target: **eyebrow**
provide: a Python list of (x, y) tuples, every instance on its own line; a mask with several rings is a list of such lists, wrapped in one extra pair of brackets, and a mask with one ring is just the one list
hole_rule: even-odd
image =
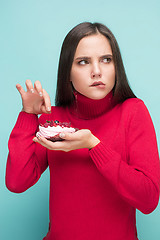
[[(85, 60), (88, 60), (92, 58), (90, 57), (86, 56), (83, 56), (75, 58), (75, 60), (83, 60), (81, 59)], [(113, 55), (111, 54), (106, 54), (101, 56), (100, 57), (100, 58), (111, 57), (112, 59)]]

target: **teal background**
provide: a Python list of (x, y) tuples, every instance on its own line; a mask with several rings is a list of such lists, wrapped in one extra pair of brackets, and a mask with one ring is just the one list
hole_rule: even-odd
[[(9, 192), (5, 186), (5, 170), (8, 151), (7, 142), (11, 131), (15, 123), (18, 114), (21, 109), (21, 101), (20, 96), (15, 87), (16, 83), (20, 83), (25, 87), (24, 83), (27, 78), (33, 81), (40, 80), (43, 86), (48, 92), (51, 97), (52, 105), (54, 103), (57, 69), (60, 50), (63, 39), (70, 29), (79, 23), (85, 21), (97, 21), (106, 24), (112, 31), (116, 37), (120, 46), (125, 67), (131, 86), (139, 98), (143, 99), (149, 110), (153, 120), (157, 132), (158, 144), (160, 139), (159, 118), (160, 93), (159, 92), (160, 85), (159, 72), (160, 67), (159, 63), (160, 49), (160, 0), (154, 0), (150, 1), (138, 0), (130, 1), (120, 0), (111, 1), (105, 0), (88, 0), (75, 1), (71, 0), (65, 1), (60, 0), (56, 1), (52, 0), (0, 0), (0, 84), (1, 88), (0, 95), (0, 186), (0, 240), (41, 240), (47, 232), (48, 228), (49, 188), (49, 174), (48, 169), (43, 175), (37, 184), (22, 194), (16, 194)], [(138, 235), (140, 240), (160, 240), (160, 205), (154, 212), (148, 215), (145, 215), (137, 211), (137, 221)]]

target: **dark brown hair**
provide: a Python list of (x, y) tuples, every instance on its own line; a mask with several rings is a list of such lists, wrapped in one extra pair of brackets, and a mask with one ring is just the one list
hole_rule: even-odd
[(64, 40), (61, 51), (59, 63), (57, 84), (56, 97), (55, 102), (56, 106), (68, 106), (72, 103), (74, 99), (73, 88), (72, 84), (70, 80), (70, 74), (73, 61), (77, 46), (81, 39), (87, 36), (94, 35), (99, 33), (105, 36), (109, 41), (111, 46), (115, 68), (115, 84), (113, 92), (114, 99), (116, 103), (125, 101), (127, 99), (136, 97), (130, 87), (128, 82), (123, 63), (119, 47), (117, 42), (112, 32), (104, 25), (100, 23), (83, 22), (73, 28), (67, 35)]

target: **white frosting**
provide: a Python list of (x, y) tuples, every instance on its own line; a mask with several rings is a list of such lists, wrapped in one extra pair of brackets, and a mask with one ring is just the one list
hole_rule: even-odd
[(62, 127), (58, 125), (55, 127), (56, 126), (51, 127), (49, 126), (46, 128), (42, 126), (39, 126), (39, 130), (36, 134), (36, 136), (42, 136), (46, 138), (49, 137), (53, 137), (62, 132), (66, 132), (71, 133), (75, 132), (75, 128), (69, 127), (71, 128), (66, 127)]

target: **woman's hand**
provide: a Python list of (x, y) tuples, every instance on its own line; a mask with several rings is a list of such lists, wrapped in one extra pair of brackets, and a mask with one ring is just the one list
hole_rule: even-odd
[(35, 82), (33, 87), (31, 80), (26, 80), (25, 84), (26, 84), (27, 91), (24, 90), (20, 84), (17, 84), (16, 87), (20, 94), (22, 99), (23, 111), (34, 114), (50, 113), (51, 109), (51, 105), (50, 98), (47, 92), (43, 89), (42, 88), (41, 83), (38, 81)]
[(61, 141), (53, 142), (48, 140), (43, 137), (36, 137), (32, 140), (34, 141), (49, 149), (50, 150), (58, 150), (67, 152), (73, 150), (84, 148), (92, 149), (94, 147), (100, 142), (100, 140), (92, 134), (90, 130), (86, 129), (78, 130), (78, 131), (74, 133), (61, 133), (59, 136), (65, 141)]

